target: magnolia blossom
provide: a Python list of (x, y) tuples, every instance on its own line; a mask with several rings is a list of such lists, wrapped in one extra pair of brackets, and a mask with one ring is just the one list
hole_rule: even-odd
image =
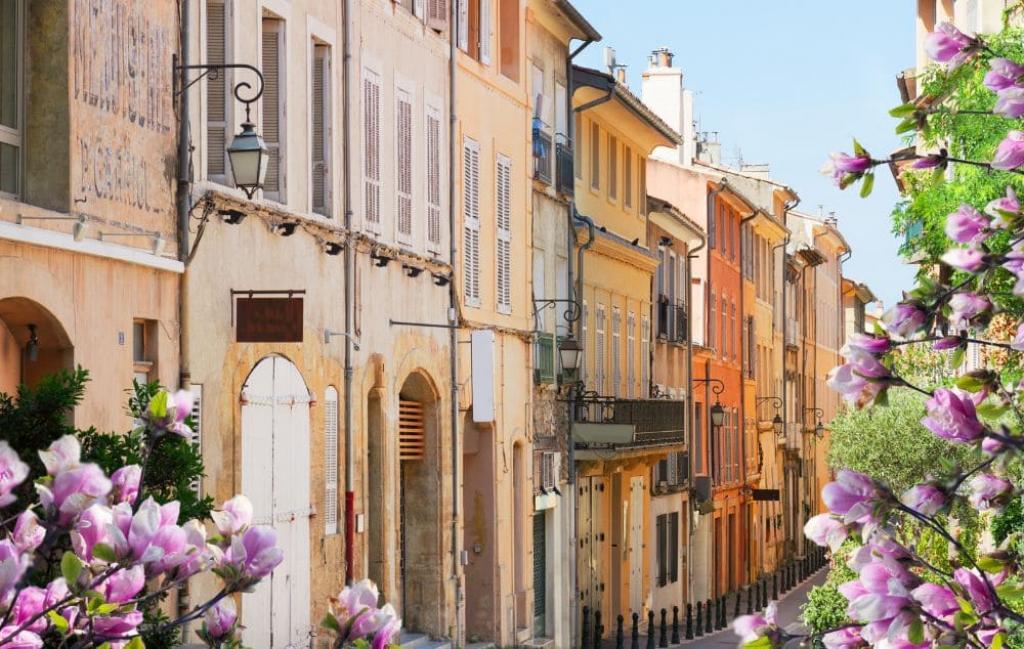
[(129, 601), (137, 595), (145, 585), (145, 571), (142, 565), (136, 565), (129, 568), (119, 570), (109, 577), (102, 585), (103, 591), (107, 602), (122, 604)]
[(994, 219), (992, 223), (994, 227), (1004, 229), (1010, 227), (1015, 219), (1020, 213), (1021, 207), (1015, 191), (1012, 187), (1007, 187), (1005, 196), (993, 200), (988, 203), (985, 208), (985, 212)]
[(48, 475), (53, 476), (77, 467), (80, 463), (81, 448), (78, 439), (72, 435), (68, 434), (52, 442), (48, 449), (39, 451), (39, 455), (47, 471)]
[(733, 619), (732, 630), (740, 637), (742, 642), (746, 643), (771, 634), (777, 627), (777, 604), (771, 601), (762, 614), (744, 615)]
[(97, 635), (102, 638), (118, 639), (137, 635), (137, 627), (143, 622), (143, 615), (141, 611), (134, 610), (118, 615), (92, 617), (92, 623)]
[(1010, 343), (1011, 348), (1017, 351), (1024, 351), (1024, 321), (1018, 327), (1016, 332)]
[(144, 415), (146, 421), (155, 435), (159, 436), (167, 432), (189, 438), (192, 432), (190, 428), (184, 423), (186, 418), (190, 416), (193, 406), (194, 398), (191, 392), (180, 390), (173, 394), (166, 391), (162, 391), (150, 401), (149, 407)]
[(981, 438), (984, 433), (984, 427), (978, 418), (974, 401), (969, 394), (953, 389), (937, 388), (932, 396), (925, 404), (927, 415), (920, 422), (938, 437), (957, 443), (971, 443)]
[(925, 612), (939, 619), (945, 619), (959, 611), (959, 605), (952, 590), (945, 586), (932, 583), (924, 583), (911, 591), (911, 595), (921, 606)]
[(249, 527), (242, 535), (237, 535), (232, 538), (231, 545), (224, 556), (225, 562), (237, 568), (245, 580), (249, 581), (261, 579), (270, 573), (283, 559), (283, 551), (275, 546), (276, 540), (276, 533), (273, 528), (264, 526)]
[(828, 546), (835, 552), (842, 544), (848, 536), (848, 532), (844, 524), (829, 514), (819, 514), (809, 519), (803, 528), (805, 536), (820, 546)]
[(210, 640), (215, 642), (222, 641), (232, 635), (237, 617), (237, 611), (233, 598), (227, 597), (219, 601), (205, 613), (204, 620), (205, 631)]
[(0, 507), (5, 507), (16, 501), (16, 496), (11, 492), (23, 482), (28, 475), (29, 469), (28, 465), (22, 461), (18, 455), (6, 441), (0, 440)]
[(969, 501), (972, 506), (980, 510), (985, 510), (1000, 507), (1008, 494), (1012, 492), (1013, 486), (1008, 480), (986, 473), (979, 473), (968, 482), (970, 492)]
[(957, 67), (967, 60), (971, 53), (977, 46), (977, 41), (963, 33), (950, 23), (944, 22), (936, 26), (935, 31), (927, 35), (924, 40), (924, 49), (928, 56), (934, 61), (945, 64), (951, 70)]
[(6, 606), (10, 601), (18, 584), (28, 567), (31, 557), (20, 552), (11, 540), (0, 540), (0, 607)]
[(960, 292), (953, 295), (949, 300), (949, 305), (951, 309), (950, 324), (956, 329), (965, 329), (971, 326), (971, 321), (991, 309), (992, 304), (988, 299), (973, 292)]
[(946, 217), (945, 232), (949, 238), (958, 243), (973, 244), (983, 240), (991, 221), (972, 206), (963, 203), (956, 211), (951, 213)]
[(253, 516), (253, 507), (251, 501), (243, 495), (238, 495), (225, 502), (221, 510), (212, 512), (211, 516), (221, 534), (226, 537), (239, 533), (251, 524)]
[(37, 634), (27, 630), (22, 631), (18, 631), (20, 625), (14, 624), (0, 628), (0, 641), (5, 649), (40, 649), (44, 646), (42, 640)]
[(1012, 170), (1024, 165), (1024, 132), (1018, 130), (1014, 130), (1009, 132), (1002, 142), (998, 145), (995, 156), (991, 162), (991, 167), (995, 169), (1006, 170)]
[(1007, 88), (998, 92), (997, 100), (993, 109), (993, 113), (1009, 118), (1015, 119), (1024, 115), (1024, 88), (1014, 86)]
[(941, 260), (948, 265), (957, 269), (972, 273), (977, 273), (985, 268), (985, 254), (981, 251), (975, 248), (952, 248), (942, 255)]
[(865, 624), (861, 632), (862, 638), (873, 645), (885, 637), (904, 635), (913, 618), (908, 610), (912, 604), (909, 591), (921, 581), (901, 564), (886, 558), (865, 565), (860, 572), (859, 579), (839, 585), (839, 591), (849, 602), (847, 613), (852, 619)]
[(932, 347), (934, 351), (946, 351), (960, 347), (965, 345), (963, 338), (960, 336), (945, 336), (934, 341)]
[(882, 322), (889, 333), (902, 338), (908, 338), (917, 332), (924, 324), (927, 318), (926, 312), (916, 303), (908, 301), (898, 303), (885, 312), (882, 317)]
[(42, 543), (45, 537), (46, 531), (39, 523), (39, 519), (32, 510), (26, 510), (17, 516), (12, 536), (12, 540), (18, 551), (24, 553), (33, 551)]
[(867, 565), (873, 562), (885, 559), (900, 562), (909, 558), (910, 554), (903, 546), (888, 538), (872, 538), (852, 552), (848, 560), (848, 566), (853, 570), (858, 573)]
[(874, 163), (870, 156), (865, 153), (854, 155), (843, 153), (832, 153), (829, 160), (822, 168), (821, 172), (825, 175), (832, 177), (836, 186), (843, 188), (851, 181), (861, 176), (873, 167)]
[(827, 376), (827, 385), (841, 394), (847, 402), (859, 408), (873, 401), (881, 392), (889, 387), (891, 376), (889, 370), (872, 355), (859, 348), (847, 348), (846, 353), (847, 362), (832, 369)]
[(829, 633), (824, 634), (821, 639), (826, 649), (858, 649), (867, 645), (861, 636), (859, 627), (845, 627)]
[(851, 333), (841, 353), (844, 357), (848, 357), (856, 349), (875, 355), (887, 353), (892, 347), (892, 343), (887, 337), (861, 333)]
[(926, 170), (935, 168), (944, 165), (946, 161), (946, 156), (941, 154), (930, 154), (916, 158), (910, 165), (913, 170)]
[(976, 612), (983, 614), (990, 612), (996, 604), (996, 596), (990, 584), (976, 569), (958, 568), (954, 573), (954, 580), (962, 589), (964, 594), (974, 607)]
[(997, 92), (1014, 86), (1018, 84), (1024, 76), (1024, 68), (1016, 63), (1006, 58), (998, 57), (1000, 58), (993, 58), (990, 62), (990, 69), (986, 74), (984, 78), (984, 85), (994, 92)]
[(402, 620), (397, 617), (393, 617), (375, 633), (371, 645), (371, 649), (385, 649), (395, 643), (399, 638), (402, 626)]
[(933, 516), (943, 508), (947, 501), (947, 496), (942, 490), (931, 484), (921, 484), (910, 488), (901, 495), (901, 503), (907, 507), (926, 516)]
[(872, 506), (878, 498), (880, 493), (877, 485), (871, 478), (861, 473), (850, 470), (840, 470), (836, 476), (836, 480), (825, 485), (822, 491), (822, 500), (832, 513), (842, 516), (847, 524), (854, 523), (864, 523), (870, 515)]
[(123, 503), (133, 504), (138, 496), (142, 474), (142, 468), (138, 465), (130, 465), (117, 469), (111, 476), (111, 480), (113, 487), (111, 498), (116, 503), (125, 502)]

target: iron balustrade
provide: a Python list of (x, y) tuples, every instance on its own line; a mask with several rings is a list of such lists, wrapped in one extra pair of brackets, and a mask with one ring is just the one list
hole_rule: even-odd
[[(632, 426), (634, 431), (631, 442), (610, 444), (614, 447), (635, 447), (676, 444), (685, 444), (685, 401), (658, 399), (621, 399), (614, 397), (599, 396), (589, 392), (576, 402), (574, 419), (577, 424), (607, 424)], [(588, 448), (587, 442), (576, 441), (577, 447)]]
[(574, 193), (574, 154), (572, 144), (565, 136), (558, 134), (556, 137), (555, 158), (556, 170), (556, 190), (561, 194), (572, 197)]
[(552, 179), (552, 168), (553, 146), (552, 137), (546, 130), (546, 125), (535, 119), (533, 130), (533, 148), (534, 170), (534, 178), (545, 183), (550, 183)]

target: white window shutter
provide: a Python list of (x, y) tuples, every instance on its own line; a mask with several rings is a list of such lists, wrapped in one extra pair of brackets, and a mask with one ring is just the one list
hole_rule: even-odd
[(395, 140), (396, 144), (396, 225), (397, 239), (399, 243), (410, 244), (412, 237), (413, 208), (412, 153), (412, 100), (408, 92), (398, 89), (396, 100)]
[(425, 4), (425, 0), (414, 0), (413, 12), (416, 17), (422, 19), (420, 20), (425, 20), (426, 16)]
[(458, 24), (457, 43), (458, 47), (464, 51), (468, 51), (469, 47), (469, 0), (455, 0), (458, 4)]
[[(189, 389), (193, 397), (193, 403), (191, 412), (192, 424), (192, 434), (190, 440), (202, 456), (202, 439), (203, 427), (202, 410), (203, 386), (199, 384), (191, 384)], [(201, 477), (196, 477), (191, 484), (192, 489), (196, 494), (201, 496)]]
[(648, 398), (650, 381), (649, 371), (650, 343), (650, 318), (647, 314), (643, 314), (641, 320), (641, 347), (640, 352), (641, 356), (640, 369), (640, 388), (639, 397), (643, 399)]
[(612, 394), (617, 397), (620, 396), (621, 384), (621, 310), (615, 306), (612, 310), (612, 345), (611, 349), (612, 363)]
[(599, 396), (604, 396), (605, 384), (606, 351), (605, 338), (605, 305), (597, 304), (595, 327), (595, 387)]
[(449, 18), (448, 13), (448, 0), (427, 0), (427, 10), (426, 23), (428, 27), (436, 31), (441, 32), (446, 31)]
[(630, 310), (627, 315), (627, 357), (626, 361), (627, 367), (627, 390), (626, 394), (627, 398), (633, 398), (635, 390), (636, 376), (635, 368), (636, 366), (636, 314)]
[(336, 534), (338, 530), (338, 391), (332, 386), (328, 386), (325, 391), (324, 406), (324, 469), (325, 491), (325, 534)]
[(326, 216), (330, 215), (329, 203), (330, 187), (328, 168), (329, 144), (329, 98), (330, 78), (328, 54), (329, 48), (323, 45), (314, 45), (314, 52), (312, 78), (312, 104), (311, 181), (312, 205), (313, 211)]
[(480, 41), (479, 45), (480, 61), (485, 64), (491, 63), (492, 39), (491, 21), (492, 22), (491, 0), (479, 0), (479, 30), (478, 30)]
[[(227, 165), (226, 147), (227, 143), (227, 84), (226, 71), (222, 71), (216, 79), (207, 78), (206, 82), (207, 136), (206, 149), (207, 177), (226, 183)], [(225, 63), (227, 41), (227, 26), (225, 6), (223, 2), (206, 2), (206, 48), (205, 63), (209, 65), (220, 65)]]
[(583, 299), (582, 304), (580, 324), (580, 339), (584, 349), (580, 360), (578, 373), (579, 379), (585, 386), (587, 381), (587, 346), (589, 345), (588, 334), (589, 325), (588, 324), (589, 310), (587, 301)]
[(499, 313), (508, 314), (512, 313), (511, 292), (511, 284), (512, 280), (511, 271), (512, 242), (511, 225), (511, 159), (499, 154), (496, 167), (496, 230), (497, 234), (496, 249), (497, 309)]
[(380, 234), (380, 200), (381, 178), (380, 151), (380, 79), (378, 75), (367, 68), (364, 72), (363, 95), (363, 126), (364, 152), (363, 157), (364, 179), (364, 218), (367, 229), (377, 234)]
[(433, 107), (428, 107), (426, 117), (426, 143), (427, 223), (427, 235), (428, 249), (439, 252), (439, 248), (441, 241), (441, 123), (439, 111)]
[(264, 90), (262, 98), (263, 115), (262, 136), (269, 151), (269, 155), (263, 189), (265, 196), (273, 200), (280, 200), (282, 187), (281, 160), (281, 57), (282, 53), (281, 46), (282, 33), (280, 20), (264, 18), (262, 22), (262, 72), (264, 79)]
[(480, 290), (480, 227), (479, 204), (479, 144), (470, 138), (466, 138), (464, 144), (464, 154), (463, 167), (464, 179), (463, 183), (464, 233), (463, 260), (464, 272), (464, 299), (467, 306), (479, 307), (481, 303)]

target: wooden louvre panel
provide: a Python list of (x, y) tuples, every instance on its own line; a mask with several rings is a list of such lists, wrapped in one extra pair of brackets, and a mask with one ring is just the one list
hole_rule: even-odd
[(315, 45), (312, 75), (312, 128), (311, 159), (312, 175), (311, 182), (313, 211), (323, 215), (328, 215), (327, 195), (327, 127), (328, 49), (325, 45)]
[(469, 4), (470, 0), (453, 0), (458, 3), (457, 45), (462, 51), (469, 51)]
[(280, 20), (264, 18), (262, 22), (262, 71), (264, 78), (264, 92), (262, 98), (263, 112), (262, 136), (269, 152), (263, 191), (272, 198), (278, 198), (281, 187), (280, 178), (280, 137), (281, 131), (280, 116), (281, 112), (280, 61)]
[(425, 426), (424, 407), (422, 403), (410, 400), (400, 399), (399, 404), (399, 461), (423, 459), (425, 450)]
[[(225, 71), (220, 71), (218, 75), (208, 77), (206, 82), (207, 94), (206, 108), (207, 112), (207, 141), (206, 148), (207, 176), (212, 177), (224, 177), (226, 173), (226, 95), (227, 81)], [(206, 51), (205, 62), (209, 65), (221, 65), (225, 63), (226, 47), (226, 15), (224, 2), (206, 2)]]
[(441, 32), (446, 30), (448, 22), (448, 0), (427, 0), (427, 8), (426, 23), (428, 27), (436, 31)]
[(412, 192), (412, 103), (410, 95), (406, 91), (399, 90), (397, 94), (396, 113), (396, 170), (397, 212), (396, 216), (398, 240), (407, 243), (411, 242), (413, 201)]
[(440, 246), (441, 196), (441, 124), (438, 111), (433, 108), (428, 108), (426, 119), (427, 157), (426, 164), (427, 178), (427, 241), (432, 246)]
[(364, 74), (363, 94), (364, 184), (364, 219), (372, 228), (380, 222), (380, 187), (381, 183), (380, 146), (380, 79), (376, 74), (367, 69)]
[(595, 386), (597, 391), (600, 396), (604, 396), (605, 382), (606, 353), (605, 348), (605, 307), (601, 304), (597, 305), (595, 328)]
[[(626, 365), (627, 375), (626, 398), (633, 398), (636, 380), (636, 314), (630, 310), (627, 315), (626, 338), (627, 338), (626, 355)], [(645, 358), (641, 357), (640, 362), (645, 363), (647, 362)]]
[(324, 518), (325, 526), (325, 534), (336, 534), (338, 530), (338, 414), (338, 390), (332, 386), (328, 386), (325, 391), (324, 408), (324, 446), (325, 514)]
[(480, 292), (480, 227), (479, 204), (479, 144), (467, 137), (464, 144), (464, 162), (463, 166), (464, 180), (463, 194), (464, 212), (464, 238), (463, 255), (464, 277), (464, 301), (469, 306), (479, 307), (481, 303)]
[(510, 314), (512, 310), (511, 297), (511, 258), (512, 254), (511, 209), (511, 160), (503, 155), (499, 155), (497, 160), (496, 187), (496, 223), (497, 227), (496, 256), (497, 307), (499, 313)]
[(640, 353), (641, 357), (640, 368), (640, 387), (639, 398), (644, 399), (648, 398), (650, 379), (649, 372), (650, 366), (649, 362), (650, 354), (650, 317), (644, 313), (641, 318), (641, 330)]
[[(203, 430), (202, 411), (203, 385), (199, 384), (191, 384), (190, 388), (193, 398), (193, 403), (191, 412), (192, 424), (192, 432), (190, 440), (196, 449), (201, 455), (202, 451), (202, 434)], [(190, 484), (191, 488), (196, 494), (201, 496), (201, 477), (196, 477)]]
[(612, 310), (612, 334), (611, 349), (612, 371), (612, 394), (617, 397), (620, 395), (621, 375), (621, 310), (615, 306)]
[(488, 65), (491, 61), (492, 42), (491, 19), (491, 0), (479, 0), (479, 28), (477, 32), (479, 40), (478, 49), (480, 62)]

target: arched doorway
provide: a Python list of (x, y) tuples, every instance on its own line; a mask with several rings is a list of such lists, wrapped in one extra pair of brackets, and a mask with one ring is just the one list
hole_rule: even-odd
[(284, 357), (270, 356), (258, 362), (243, 385), (241, 394), (242, 492), (252, 500), (255, 524), (273, 525), (277, 533), (278, 546), (283, 550), (284, 560), (272, 574), (258, 585), (255, 592), (243, 596), (243, 640), (246, 646), (276, 648), (309, 646), (312, 630), (310, 622), (310, 489), (308, 468), (310, 464), (310, 394), (298, 369)]
[(22, 297), (0, 298), (0, 392), (14, 395), (20, 382), (33, 387), (41, 378), (63, 369), (74, 368), (73, 347), (65, 329), (51, 312), (35, 301)]

